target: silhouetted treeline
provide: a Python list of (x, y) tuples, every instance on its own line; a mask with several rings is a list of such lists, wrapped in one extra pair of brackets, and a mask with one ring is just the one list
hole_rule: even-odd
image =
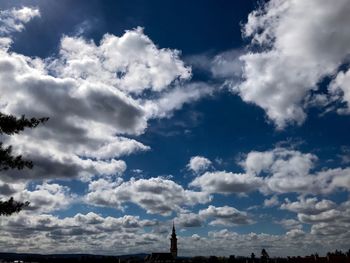
[[(48, 262), (55, 263), (71, 263), (75, 262), (86, 263), (103, 263), (101, 262), (110, 263), (114, 263), (119, 262), (120, 257), (114, 256), (93, 255), (81, 254), (73, 254), (51, 255), (29, 254), (3, 253), (0, 253), (0, 262), (25, 262), (50, 263)], [(133, 256), (125, 258), (125, 260), (120, 260), (125, 262), (133, 258)], [(138, 262), (142, 262), (143, 257), (138, 258)]]
[[(350, 249), (346, 252), (339, 251), (329, 252), (326, 256), (320, 257), (317, 253), (309, 256), (299, 257), (301, 256), (280, 258), (270, 258), (266, 251), (264, 249), (259, 257), (252, 253), (249, 257), (245, 257), (232, 255), (228, 257), (222, 257), (212, 256), (206, 257), (202, 256), (190, 257), (180, 257), (176, 259), (176, 262), (183, 263), (350, 263)], [(50, 255), (30, 254), (0, 253), (0, 262), (21, 262), (26, 263), (30, 262), (45, 263), (74, 263), (72, 262), (86, 263), (139, 263), (143, 262), (147, 254), (142, 254), (118, 256), (110, 256), (96, 255), (80, 254)]]

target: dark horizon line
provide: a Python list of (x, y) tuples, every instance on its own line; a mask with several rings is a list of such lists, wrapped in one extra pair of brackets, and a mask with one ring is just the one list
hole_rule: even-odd
[[(119, 258), (132, 257), (140, 257), (144, 255), (149, 255), (153, 252), (149, 253), (141, 252), (140, 253), (124, 254), (114, 255), (116, 254), (103, 254), (81, 253), (54, 253), (44, 254), (40, 253), (22, 252), (0, 252), (0, 258), (7, 255), (9, 256), (14, 255), (23, 256), (27, 256), (50, 257), (63, 257), (67, 258), (72, 257), (80, 257), (84, 256), (97, 257), (115, 257)], [(179, 256), (176, 258), (186, 258), (203, 257), (208, 258), (213, 256), (216, 257), (227, 257), (234, 256), (237, 258), (251, 258), (251, 255), (245, 256), (232, 254), (228, 256), (216, 255), (209, 255), (205, 256), (201, 255), (187, 256)], [(269, 258), (286, 258), (303, 257), (315, 255), (319, 255), (318, 252), (314, 252), (306, 255), (282, 256), (273, 256)], [(325, 255), (326, 257), (329, 253), (333, 254), (339, 252), (344, 254), (350, 256), (350, 246), (349, 250), (345, 251), (341, 250), (328, 251)], [(259, 255), (254, 255), (258, 258), (259, 258)]]

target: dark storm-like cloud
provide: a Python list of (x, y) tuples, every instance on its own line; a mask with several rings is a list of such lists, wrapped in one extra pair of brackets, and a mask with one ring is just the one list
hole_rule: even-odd
[(191, 78), (191, 69), (181, 60), (179, 51), (157, 47), (143, 32), (142, 27), (127, 31), (120, 37), (109, 34), (105, 34), (98, 45), (80, 36), (62, 36), (57, 55), (44, 59), (36, 57), (30, 57), (9, 51), (12, 31), (22, 31), (25, 23), (33, 19), (39, 19), (40, 13), (39, 9), (23, 7), (0, 13), (1, 42), (0, 71), (1, 88), (0, 111), (18, 116), (25, 114), (29, 117), (50, 117), (49, 121), (33, 130), (27, 130), (19, 135), (4, 137), (4, 143), (14, 145), (14, 152), (32, 159), (35, 165), (32, 171), (22, 172), (12, 171), (1, 176), (3, 180), (20, 180), (50, 178), (67, 178), (78, 177), (85, 181), (96, 175), (107, 176), (118, 176), (126, 170), (126, 164), (117, 158), (137, 152), (150, 150), (148, 146), (125, 136), (142, 134), (147, 127), (149, 119), (166, 117), (186, 103), (212, 93), (212, 86), (184, 83)]

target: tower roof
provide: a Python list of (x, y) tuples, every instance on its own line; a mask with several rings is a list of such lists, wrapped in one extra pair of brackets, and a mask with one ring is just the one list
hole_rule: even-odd
[(172, 234), (172, 236), (176, 236), (176, 233), (174, 221), (173, 220)]

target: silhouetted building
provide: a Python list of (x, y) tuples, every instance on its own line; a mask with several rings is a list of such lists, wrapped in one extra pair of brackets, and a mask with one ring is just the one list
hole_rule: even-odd
[(176, 262), (177, 254), (177, 239), (175, 227), (174, 222), (173, 223), (172, 232), (170, 240), (170, 253), (163, 253), (165, 252), (157, 253), (153, 253), (147, 256), (146, 255), (145, 262), (153, 263), (169, 263)]
[(174, 221), (173, 223), (172, 234), (170, 240), (171, 241), (170, 246), (170, 252), (175, 259), (177, 256), (177, 238), (175, 228)]
[(263, 263), (267, 263), (269, 260), (269, 256), (266, 250), (264, 249), (262, 249), (261, 254), (261, 262)]

